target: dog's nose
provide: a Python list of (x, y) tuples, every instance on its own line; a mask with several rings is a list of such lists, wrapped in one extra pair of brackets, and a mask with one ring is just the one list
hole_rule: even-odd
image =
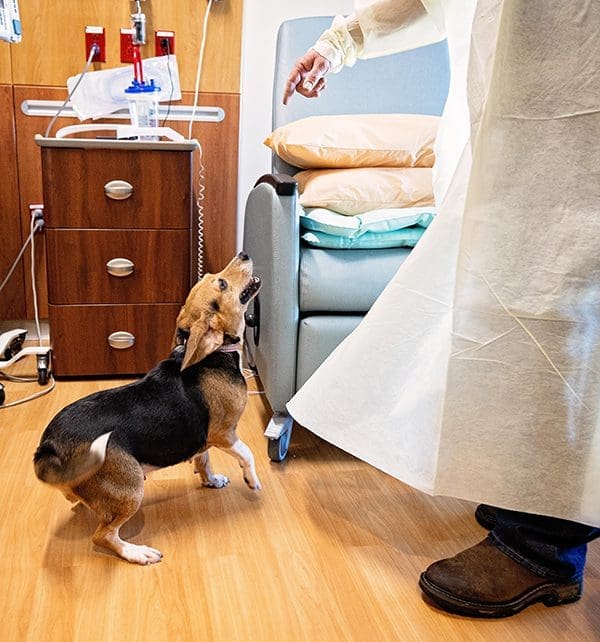
[(243, 250), (238, 254), (238, 258), (243, 261), (246, 261), (250, 259), (249, 255), (244, 251)]

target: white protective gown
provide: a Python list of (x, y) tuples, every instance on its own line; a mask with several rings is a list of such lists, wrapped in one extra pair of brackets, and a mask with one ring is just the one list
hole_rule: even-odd
[[(600, 2), (543, 0), (422, 0), (432, 20), (447, 34), (452, 70), (451, 87), (437, 143), (435, 192), (439, 215), (358, 328), (334, 352), (287, 405), (295, 420), (325, 439), (391, 475), (427, 493), (446, 495), (600, 526), (600, 70)], [(365, 35), (362, 58), (377, 53), (378, 34), (386, 34), (384, 51), (390, 51), (392, 34), (397, 33), (396, 51), (419, 44), (410, 29), (395, 32), (372, 7), (393, 1), (370, 0), (357, 3), (356, 15)], [(433, 28), (429, 41), (440, 40)]]

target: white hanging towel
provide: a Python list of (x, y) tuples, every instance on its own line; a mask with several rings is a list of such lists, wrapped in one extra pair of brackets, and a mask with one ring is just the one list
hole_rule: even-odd
[[(531, 0), (422, 0), (438, 28), (445, 28), (451, 61), (451, 87), (437, 142), (435, 191), (439, 215), (358, 328), (334, 352), (287, 405), (295, 420), (325, 439), (391, 475), (423, 491), (600, 526), (600, 57), (598, 53), (600, 2)], [(389, 31), (366, 21), (360, 25), (365, 33), (365, 52), (381, 28), (389, 50)], [(385, 1), (357, 2), (357, 18), (374, 6)], [(398, 32), (397, 50), (402, 50), (402, 32)]]

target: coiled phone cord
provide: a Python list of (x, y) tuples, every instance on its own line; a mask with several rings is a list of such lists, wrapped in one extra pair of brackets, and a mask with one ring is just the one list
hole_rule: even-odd
[(197, 235), (196, 244), (197, 259), (196, 264), (196, 280), (199, 282), (204, 274), (204, 207), (203, 203), (205, 196), (204, 167), (202, 161), (202, 149), (199, 142), (195, 141), (197, 145), (198, 157), (198, 183), (195, 203), (197, 214), (197, 226), (196, 231)]

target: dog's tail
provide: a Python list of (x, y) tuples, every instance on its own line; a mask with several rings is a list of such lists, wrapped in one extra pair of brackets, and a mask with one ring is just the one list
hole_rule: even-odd
[(69, 456), (63, 456), (59, 447), (51, 440), (46, 440), (41, 443), (34, 455), (34, 467), (36, 475), (40, 480), (49, 484), (67, 484), (74, 486), (83, 482), (97, 472), (102, 466), (105, 460), (107, 443), (112, 432), (107, 432), (93, 441), (89, 447), (83, 446), (77, 449)]

